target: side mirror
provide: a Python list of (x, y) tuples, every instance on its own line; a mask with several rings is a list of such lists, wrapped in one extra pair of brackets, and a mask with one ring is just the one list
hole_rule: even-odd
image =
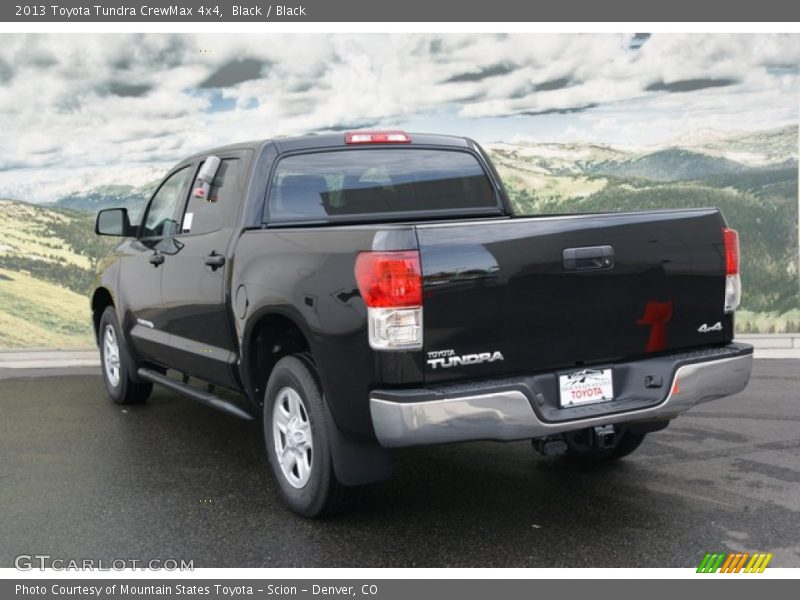
[(126, 208), (113, 208), (99, 211), (96, 218), (95, 233), (99, 235), (126, 237), (134, 236), (136, 232), (136, 228), (131, 225)]

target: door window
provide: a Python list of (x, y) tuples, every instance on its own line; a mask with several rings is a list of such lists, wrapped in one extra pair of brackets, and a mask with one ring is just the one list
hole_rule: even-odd
[(190, 172), (187, 166), (170, 176), (161, 186), (151, 201), (143, 227), (142, 237), (156, 237), (171, 236), (177, 234), (177, 223), (175, 218), (178, 207), (183, 198), (183, 194)]
[[(209, 191), (207, 197), (196, 197), (194, 193), (190, 194), (182, 220), (181, 233), (201, 234), (216, 231), (224, 226), (232, 212), (237, 210), (239, 202), (240, 191), (237, 184), (239, 180), (238, 173), (240, 163), (239, 159), (222, 159)], [(196, 181), (193, 190), (199, 185)]]

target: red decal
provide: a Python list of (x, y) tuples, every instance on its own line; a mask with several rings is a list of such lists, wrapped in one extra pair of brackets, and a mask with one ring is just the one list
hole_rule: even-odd
[(646, 305), (643, 316), (636, 323), (640, 325), (651, 325), (651, 331), (646, 348), (646, 352), (654, 352), (666, 349), (667, 325), (671, 318), (673, 313), (673, 308), (672, 301), (660, 302), (649, 300)]

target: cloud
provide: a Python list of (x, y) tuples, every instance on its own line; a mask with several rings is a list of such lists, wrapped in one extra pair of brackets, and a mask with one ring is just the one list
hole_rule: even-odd
[(567, 77), (562, 77), (553, 79), (535, 84), (533, 87), (533, 91), (538, 92), (542, 92), (562, 89), (568, 87), (573, 83), (571, 79)]
[(360, 120), (353, 120), (355, 121), (337, 124), (337, 125), (330, 128), (330, 131), (337, 132), (362, 129), (369, 129), (374, 128), (380, 124), (380, 121)]
[(554, 114), (570, 114), (582, 112), (589, 110), (598, 106), (596, 103), (590, 103), (585, 105), (558, 109), (558, 108), (549, 109), (537, 111), (524, 111), (518, 114), (529, 116), (532, 116)]
[(633, 35), (471, 34), (203, 35), (199, 34), (65, 35), (6, 35), (0, 48), (0, 165), (7, 169), (82, 168), (114, 169), (118, 164), (167, 164), (204, 148), (258, 137), (423, 123), (426, 129), (474, 136), (487, 142), (519, 134), (625, 143), (676, 135), (695, 127), (758, 128), (796, 122), (800, 84), (800, 36), (793, 34), (637, 34)]
[(0, 83), (4, 83), (9, 81), (13, 75), (13, 70), (11, 66), (4, 60), (0, 58)]
[(652, 34), (648, 33), (635, 33), (630, 39), (628, 43), (628, 48), (633, 49), (638, 49), (646, 43), (650, 38)]
[(197, 86), (200, 88), (220, 88), (231, 87), (247, 81), (259, 79), (265, 66), (267, 66), (268, 62), (250, 58), (232, 60), (224, 64), (219, 67), (203, 81)]
[(516, 67), (512, 64), (506, 63), (500, 63), (479, 68), (479, 70), (454, 75), (445, 80), (443, 83), (450, 83), (471, 82), (482, 81), (486, 79), (508, 74), (514, 71)]
[(696, 78), (694, 79), (687, 79), (669, 82), (660, 81), (649, 84), (645, 88), (646, 91), (665, 91), (671, 93), (675, 93), (688, 92), (711, 88), (725, 87), (737, 84), (739, 80), (732, 78), (722, 78), (718, 79), (704, 78)]
[(130, 84), (116, 82), (109, 84), (109, 92), (117, 96), (124, 97), (140, 97), (144, 95), (152, 89), (152, 86), (144, 84)]

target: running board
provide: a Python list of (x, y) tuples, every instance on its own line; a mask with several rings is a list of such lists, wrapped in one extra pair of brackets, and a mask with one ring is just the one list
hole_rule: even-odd
[(219, 397), (212, 393), (199, 390), (188, 385), (175, 380), (167, 376), (152, 370), (144, 368), (140, 368), (137, 372), (139, 377), (179, 393), (202, 404), (240, 418), (247, 420), (254, 420), (253, 415), (234, 404)]

